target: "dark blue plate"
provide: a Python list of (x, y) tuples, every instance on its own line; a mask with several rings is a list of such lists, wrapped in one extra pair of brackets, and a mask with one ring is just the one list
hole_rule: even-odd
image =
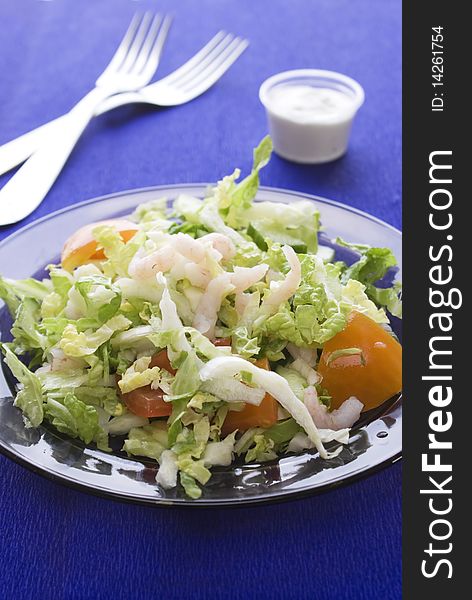
[[(401, 455), (402, 409), (401, 396), (392, 398), (378, 409), (365, 413), (352, 431), (349, 443), (334, 460), (322, 460), (315, 451), (288, 456), (263, 464), (236, 463), (229, 467), (216, 468), (200, 499), (191, 501), (179, 488), (168, 491), (162, 489), (154, 482), (158, 464), (150, 460), (128, 457), (119, 450), (109, 454), (60, 434), (52, 426), (45, 424), (36, 429), (26, 429), (20, 411), (13, 406), (12, 393), (14, 381), (0, 369), (0, 452), (37, 473), (75, 488), (115, 499), (150, 505), (201, 506), (254, 504), (289, 499), (324, 491), (370, 474), (398, 460)], [(58, 260), (61, 242), (81, 226), (91, 222), (130, 213), (137, 204), (164, 196), (171, 200), (181, 193), (203, 196), (207, 184), (158, 187), (120, 193), (84, 202), (49, 215), (16, 232), (0, 244), (0, 273), (6, 277), (23, 278), (40, 273), (45, 265)], [(257, 199), (284, 202), (302, 199), (313, 201), (320, 209), (323, 226), (322, 238), (326, 241), (336, 236), (353, 241), (391, 248), (398, 259), (401, 271), (401, 233), (389, 225), (358, 210), (314, 196), (262, 187)], [(9, 339), (10, 320), (4, 307), (0, 307), (0, 339)], [(345, 249), (336, 247), (337, 258), (349, 261), (353, 259)], [(395, 318), (392, 326), (401, 339), (401, 323)]]

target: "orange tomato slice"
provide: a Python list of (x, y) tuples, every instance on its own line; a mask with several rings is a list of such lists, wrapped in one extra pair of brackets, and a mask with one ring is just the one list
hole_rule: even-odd
[[(402, 347), (384, 328), (363, 314), (353, 311), (349, 317), (347, 327), (326, 343), (322, 352), (318, 369), (323, 378), (321, 383), (332, 397), (332, 408), (337, 409), (349, 396), (356, 396), (364, 405), (364, 411), (377, 407), (402, 389)], [(358, 348), (363, 354), (333, 356), (334, 352), (349, 348)]]
[(92, 232), (97, 226), (106, 225), (115, 227), (125, 242), (132, 238), (138, 229), (137, 225), (125, 219), (110, 219), (89, 224), (77, 230), (73, 235), (69, 237), (64, 246), (61, 257), (61, 263), (64, 269), (71, 271), (76, 267), (81, 265), (91, 260), (98, 260), (106, 258), (103, 251), (96, 249), (98, 245), (93, 236)]
[[(265, 394), (264, 398), (259, 406), (246, 404), (243, 410), (239, 412), (233, 411), (229, 411), (222, 427), (222, 434), (227, 435), (236, 430), (244, 431), (253, 427), (261, 427), (266, 428), (270, 427), (276, 423), (278, 411), (277, 401), (270, 394)], [(266, 370), (270, 370), (269, 361), (266, 359), (257, 360), (255, 365)]]

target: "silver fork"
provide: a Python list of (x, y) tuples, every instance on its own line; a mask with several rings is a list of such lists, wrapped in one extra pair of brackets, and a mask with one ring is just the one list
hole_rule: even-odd
[(117, 50), (106, 68), (96, 81), (95, 88), (77, 103), (61, 120), (60, 126), (55, 126), (49, 133), (47, 139), (0, 191), (0, 225), (16, 222), (31, 213), (42, 201), (57, 177), (80, 136), (95, 113), (98, 106), (107, 98), (117, 93), (133, 91), (147, 85), (157, 69), (162, 49), (170, 24), (170, 18), (157, 15), (153, 16), (149, 12), (141, 16), (134, 16)]
[[(159, 106), (173, 106), (187, 102), (202, 94), (222, 76), (244, 51), (248, 45), (248, 41), (220, 31), (195, 55), (175, 71), (166, 77), (135, 92), (117, 94), (103, 101), (96, 109), (95, 116), (120, 106), (131, 103), (146, 103)], [(20, 164), (28, 158), (49, 136), (52, 130), (64, 121), (65, 117), (60, 117), (0, 146), (0, 175)]]

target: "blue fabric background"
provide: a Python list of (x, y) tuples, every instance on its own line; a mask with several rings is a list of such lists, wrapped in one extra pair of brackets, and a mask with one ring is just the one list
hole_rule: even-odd
[[(263, 183), (323, 195), (365, 210), (399, 227), (401, 212), (401, 0), (162, 0), (156, 3), (127, 0), (1, 0), (0, 11), (0, 144), (62, 113), (87, 92), (113, 52), (134, 10), (143, 5), (174, 13), (175, 19), (158, 73), (162, 75), (180, 65), (220, 28), (248, 37), (252, 45), (218, 85), (191, 104), (168, 110), (126, 107), (92, 122), (48, 197), (29, 221), (68, 204), (114, 191), (165, 183), (213, 181), (237, 167), (249, 168), (252, 148), (266, 132), (265, 115), (257, 97), (260, 83), (269, 75), (290, 68), (314, 67), (338, 70), (359, 79), (366, 91), (366, 102), (356, 120), (349, 152), (343, 159), (325, 166), (299, 166), (275, 157), (263, 173)], [(394, 599), (401, 597), (401, 470), (398, 464), (366, 480), (312, 499), (261, 508), (199, 512), (135, 507), (99, 499), (53, 484), (0, 457), (0, 598), (10, 599), (201, 598)], [(0, 231), (4, 237), (15, 227)]]

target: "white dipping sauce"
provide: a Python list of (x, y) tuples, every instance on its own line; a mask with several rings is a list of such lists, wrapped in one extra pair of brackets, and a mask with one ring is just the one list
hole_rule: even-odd
[(283, 117), (301, 122), (328, 122), (344, 120), (352, 115), (353, 107), (353, 99), (344, 93), (334, 89), (313, 87), (308, 85), (282, 85), (274, 88), (269, 92), (270, 104), (270, 110)]
[[(353, 119), (364, 98), (363, 90), (356, 82), (340, 74), (324, 71), (307, 70), (283, 73), (275, 76), (263, 83), (260, 92), (260, 98), (267, 111), (270, 133), (272, 137), (275, 151), (284, 158), (301, 163), (319, 163), (331, 161), (343, 155), (346, 151)], [(345, 84), (326, 87), (327, 80), (337, 84)], [(307, 83), (299, 82), (302, 72)], [(313, 86), (309, 79), (312, 74)], [(289, 80), (295, 75), (293, 83)]]

